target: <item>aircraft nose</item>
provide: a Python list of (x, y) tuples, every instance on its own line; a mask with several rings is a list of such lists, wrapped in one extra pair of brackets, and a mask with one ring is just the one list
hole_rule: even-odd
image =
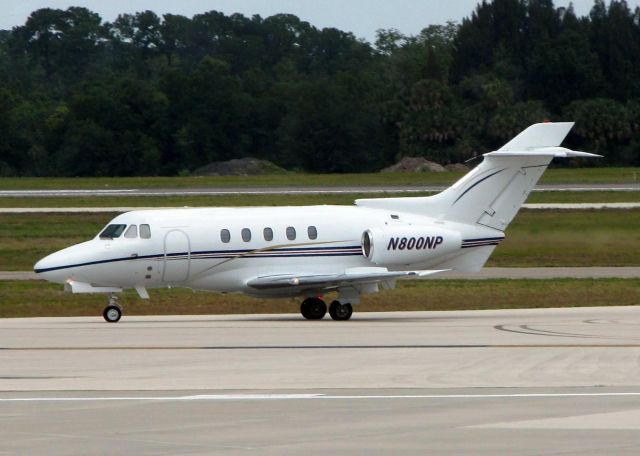
[(63, 283), (66, 281), (65, 272), (61, 270), (62, 262), (58, 251), (43, 258), (36, 263), (33, 268), (38, 277), (49, 281)]
[(58, 251), (43, 258), (34, 265), (34, 271), (38, 277), (52, 282), (61, 283), (65, 283), (68, 279), (76, 277), (81, 271), (83, 265), (91, 261), (95, 258), (94, 252), (95, 246), (91, 240), (83, 243), (77, 244)]

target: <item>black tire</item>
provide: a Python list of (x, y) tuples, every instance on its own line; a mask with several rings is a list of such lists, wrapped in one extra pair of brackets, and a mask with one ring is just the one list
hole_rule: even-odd
[(318, 320), (322, 319), (325, 315), (327, 311), (327, 307), (325, 302), (321, 299), (317, 298), (307, 298), (302, 302), (301, 307), (301, 313), (304, 318), (310, 320)]
[(122, 315), (122, 310), (120, 307), (113, 305), (108, 305), (103, 312), (103, 316), (105, 320), (110, 323), (115, 323), (119, 321)]
[(332, 319), (336, 321), (346, 321), (350, 319), (352, 315), (353, 311), (351, 303), (345, 303), (343, 304), (338, 301), (333, 301), (329, 308), (329, 313)]

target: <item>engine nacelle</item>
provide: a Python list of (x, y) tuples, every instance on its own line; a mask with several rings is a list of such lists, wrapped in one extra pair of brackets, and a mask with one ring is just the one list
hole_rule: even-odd
[(433, 226), (404, 225), (369, 229), (363, 233), (361, 243), (363, 255), (373, 263), (379, 265), (406, 265), (420, 263), (454, 252), (461, 247), (461, 233)]

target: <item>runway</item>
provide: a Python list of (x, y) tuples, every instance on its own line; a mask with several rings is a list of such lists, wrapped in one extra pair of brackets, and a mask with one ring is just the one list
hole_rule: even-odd
[(297, 315), (266, 315), (192, 317), (128, 317), (113, 326), (95, 318), (0, 319), (0, 454), (246, 454), (427, 454), (637, 454), (640, 449), (640, 308), (632, 307), (445, 312), (356, 313), (350, 322), (304, 321)]

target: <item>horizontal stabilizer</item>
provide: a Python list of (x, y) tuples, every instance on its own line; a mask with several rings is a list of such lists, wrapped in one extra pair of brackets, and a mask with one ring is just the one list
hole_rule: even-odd
[(542, 147), (538, 148), (525, 150), (506, 150), (500, 149), (500, 150), (484, 154), (484, 156), (502, 157), (515, 156), (529, 156), (534, 157), (534, 156), (563, 158), (578, 157), (586, 157), (593, 158), (602, 157), (601, 155), (585, 152), (575, 151), (562, 147)]

